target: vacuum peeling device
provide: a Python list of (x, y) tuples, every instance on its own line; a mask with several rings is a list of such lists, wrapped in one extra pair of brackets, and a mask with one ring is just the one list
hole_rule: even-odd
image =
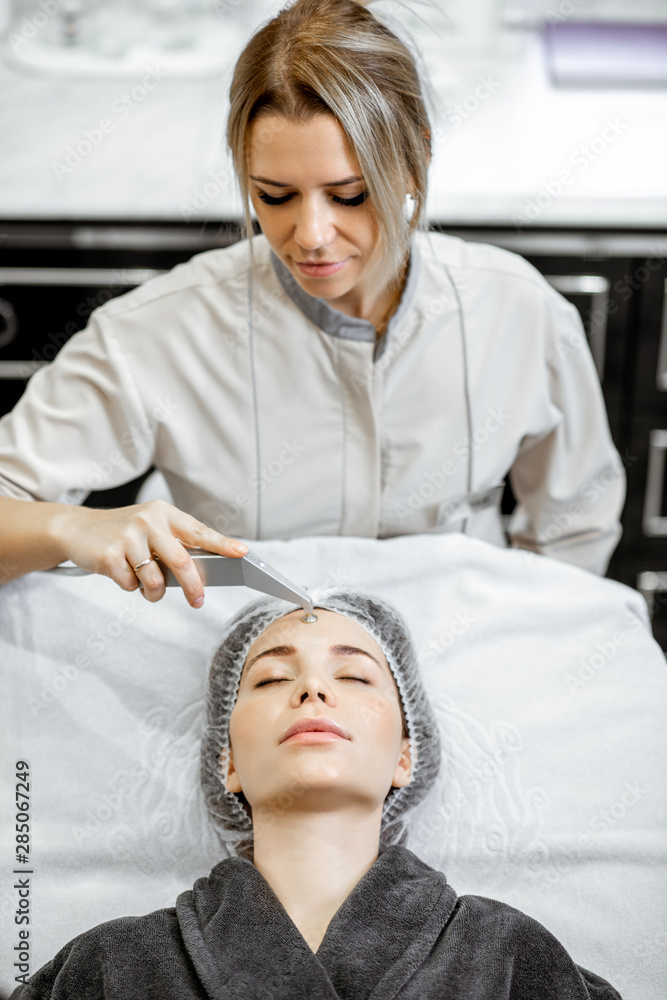
[[(313, 606), (307, 591), (295, 585), (250, 550), (242, 557), (227, 557), (198, 548), (187, 548), (197, 568), (204, 586), (244, 586), (266, 594), (301, 606), (305, 613), (302, 621), (310, 623), (318, 620), (313, 612)], [(46, 571), (62, 575), (77, 576), (92, 575), (87, 571), (73, 564), (64, 563)], [(163, 574), (167, 587), (178, 587), (179, 583), (175, 576), (160, 560), (155, 559)]]

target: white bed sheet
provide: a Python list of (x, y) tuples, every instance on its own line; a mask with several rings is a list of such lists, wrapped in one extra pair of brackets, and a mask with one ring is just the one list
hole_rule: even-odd
[[(376, 592), (399, 607), (412, 629), (426, 684), (441, 723), (444, 751), (441, 778), (413, 819), (410, 847), (427, 862), (445, 871), (456, 891), (500, 898), (539, 919), (562, 941), (577, 962), (608, 978), (627, 1000), (664, 1000), (667, 977), (667, 793), (665, 789), (667, 681), (664, 657), (651, 637), (643, 599), (633, 590), (556, 561), (450, 534), (392, 539), (316, 538), (251, 543), (254, 550), (287, 576), (304, 587), (338, 586)], [(0, 746), (0, 853), (4, 883), (0, 887), (0, 989), (14, 987), (17, 895), (13, 844), (15, 760), (27, 759), (31, 770), (30, 970), (32, 974), (73, 936), (106, 919), (167, 906), (224, 855), (203, 811), (198, 784), (198, 749), (208, 664), (226, 619), (254, 595), (243, 588), (209, 589), (203, 610), (192, 611), (176, 589), (155, 606), (101, 578), (65, 578), (36, 573), (0, 588), (0, 665), (3, 691)]]

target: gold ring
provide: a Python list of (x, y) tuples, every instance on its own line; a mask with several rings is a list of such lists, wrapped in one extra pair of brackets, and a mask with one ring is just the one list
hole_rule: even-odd
[(148, 558), (145, 559), (134, 566), (134, 572), (136, 573), (138, 569), (144, 566), (157, 559), (157, 555), (153, 554)]

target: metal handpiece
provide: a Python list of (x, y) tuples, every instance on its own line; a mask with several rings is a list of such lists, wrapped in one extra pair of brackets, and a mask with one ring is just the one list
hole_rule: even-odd
[[(226, 557), (197, 548), (187, 548), (205, 586), (243, 586), (300, 605), (306, 613), (305, 621), (313, 621), (317, 620), (313, 613), (313, 605), (307, 592), (294, 584), (251, 551), (241, 558)], [(92, 575), (87, 571), (74, 565), (62, 564), (48, 571), (62, 575), (77, 576)], [(156, 560), (163, 574), (167, 588), (181, 586), (171, 570), (160, 561)]]
[[(313, 607), (308, 592), (298, 587), (260, 558), (250, 550), (241, 558), (226, 557), (200, 549), (188, 549), (205, 586), (244, 586), (294, 603), (303, 607), (308, 616), (312, 616)], [(158, 560), (159, 565), (165, 577), (166, 587), (179, 586), (178, 581), (171, 571)]]

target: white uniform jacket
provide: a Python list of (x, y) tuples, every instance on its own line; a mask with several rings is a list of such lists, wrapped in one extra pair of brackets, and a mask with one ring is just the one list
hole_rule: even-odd
[(369, 321), (347, 316), (304, 292), (260, 235), (253, 239), (254, 267), (247, 241), (204, 253), (95, 310), (86, 329), (69, 340), (51, 365), (35, 373), (15, 410), (0, 421), (0, 489), (11, 496), (78, 503), (93, 489), (109, 488), (130, 480), (154, 465), (164, 474), (175, 504), (225, 534), (249, 539), (322, 534), (378, 537), (458, 530), (505, 545), (497, 503), (508, 471), (519, 505), (510, 525), (511, 542), (603, 573), (620, 535), (619, 518), (625, 487), (624, 468), (611, 440), (600, 387), (578, 313), (527, 261), (509, 251), (440, 234), (418, 232), (413, 238), (407, 282), (399, 307), (380, 341)]

